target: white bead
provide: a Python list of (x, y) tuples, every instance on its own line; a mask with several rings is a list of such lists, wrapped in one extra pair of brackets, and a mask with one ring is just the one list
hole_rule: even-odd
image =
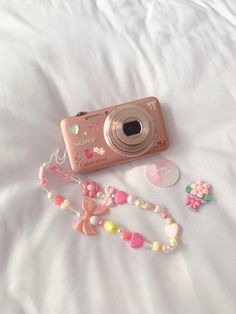
[(156, 206), (156, 205), (153, 204), (149, 202), (145, 202), (142, 206), (143, 209), (148, 210), (154, 210)]
[(98, 225), (99, 221), (99, 217), (97, 216), (92, 216), (90, 219), (90, 221), (91, 225), (95, 226)]
[(154, 213), (161, 214), (163, 211), (163, 209), (158, 205), (157, 204), (154, 210)]
[(53, 199), (56, 194), (54, 191), (49, 191), (47, 196), (48, 196), (49, 199)]
[(137, 199), (136, 201), (135, 199), (134, 205), (137, 207), (142, 207), (142, 206), (144, 202), (142, 199)]
[(133, 204), (137, 198), (135, 196), (130, 195), (127, 197), (127, 201), (129, 204)]
[(97, 198), (98, 197), (102, 197), (103, 195), (104, 194), (100, 191), (96, 193)]
[(93, 189), (95, 188), (93, 184), (89, 184), (87, 187), (87, 190), (91, 191), (95, 190)]
[(82, 215), (80, 212), (77, 212), (76, 214), (79, 219)]
[(70, 201), (67, 199), (65, 199), (61, 205), (61, 208), (64, 209), (68, 209), (71, 205)]

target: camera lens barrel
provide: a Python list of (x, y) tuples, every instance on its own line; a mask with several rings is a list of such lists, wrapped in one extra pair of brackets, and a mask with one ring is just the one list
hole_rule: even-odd
[(153, 118), (149, 112), (142, 107), (132, 104), (128, 104), (117, 108), (110, 113), (107, 117), (104, 124), (104, 137), (108, 146), (117, 153), (121, 155), (132, 157), (138, 156), (143, 154), (149, 150), (155, 142), (156, 138), (156, 126)]

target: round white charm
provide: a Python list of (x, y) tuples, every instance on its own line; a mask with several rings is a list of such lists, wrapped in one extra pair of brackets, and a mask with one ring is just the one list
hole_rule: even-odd
[(180, 171), (176, 164), (169, 160), (165, 159), (158, 159), (157, 161), (147, 166), (146, 171), (146, 177), (149, 182), (158, 187), (168, 187), (173, 185), (178, 181), (180, 173)]
[(92, 216), (90, 219), (90, 221), (91, 225), (95, 226), (98, 225), (99, 221), (99, 217), (97, 216)]

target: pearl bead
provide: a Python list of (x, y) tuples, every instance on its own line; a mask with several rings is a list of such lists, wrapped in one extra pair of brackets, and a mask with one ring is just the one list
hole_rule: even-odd
[(176, 247), (178, 245), (178, 241), (177, 241), (176, 237), (171, 237), (170, 239), (170, 243), (172, 247)]
[(96, 196), (99, 198), (103, 196), (103, 193), (100, 191), (96, 193)]
[(82, 215), (80, 212), (77, 212), (77, 216), (79, 219)]
[(69, 200), (67, 199), (66, 198), (62, 204), (61, 203), (61, 208), (64, 209), (65, 209), (69, 208), (71, 204)]
[(49, 199), (53, 199), (56, 194), (54, 191), (49, 191), (47, 196), (48, 196)]
[(91, 225), (95, 226), (98, 225), (99, 221), (99, 217), (97, 216), (92, 216), (90, 219), (90, 221)]
[(161, 243), (158, 241), (153, 241), (152, 245), (152, 249), (154, 252), (158, 252), (161, 251), (162, 247)]
[(173, 223), (174, 222), (172, 218), (167, 218), (166, 221), (167, 224), (169, 225)]
[(95, 190), (93, 189), (95, 188), (93, 184), (89, 184), (87, 187), (87, 190), (91, 191)]
[(157, 204), (154, 210), (154, 213), (161, 214), (163, 212), (163, 208), (158, 205)]
[(148, 210), (154, 210), (156, 206), (156, 205), (153, 204), (149, 202), (145, 202), (147, 203), (143, 204), (142, 208), (143, 206), (143, 209)]
[(135, 196), (130, 195), (127, 197), (127, 201), (129, 204), (133, 204), (137, 198)]
[(137, 199), (136, 201), (135, 199), (134, 205), (137, 207), (142, 207), (142, 206), (144, 202), (142, 199)]
[(162, 245), (162, 252), (165, 253), (171, 253), (174, 249), (175, 248), (170, 245), (171, 244), (166, 243)]

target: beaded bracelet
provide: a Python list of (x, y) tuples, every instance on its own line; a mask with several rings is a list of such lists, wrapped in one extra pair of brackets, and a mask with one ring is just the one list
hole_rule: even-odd
[[(174, 222), (167, 211), (163, 209), (160, 205), (154, 204), (116, 189), (114, 187), (106, 186), (103, 192), (95, 181), (82, 182), (70, 170), (66, 169), (59, 165), (49, 162), (42, 165), (39, 171), (39, 183), (46, 193), (49, 199), (52, 199), (54, 204), (65, 210), (74, 214), (79, 218), (73, 225), (73, 229), (80, 233), (88, 235), (96, 235), (98, 226), (106, 231), (106, 232), (119, 235), (120, 239), (127, 241), (132, 248), (138, 248), (142, 247), (157, 252), (170, 253), (175, 250), (178, 245), (178, 236), (180, 229), (178, 224)], [(146, 239), (138, 232), (132, 232), (110, 220), (106, 220), (101, 216), (108, 212), (108, 208), (117, 205), (121, 205), (126, 203), (131, 204), (137, 207), (154, 213), (160, 216), (166, 222), (165, 232), (169, 237), (169, 241), (164, 243), (157, 241), (150, 241)], [(62, 179), (66, 183), (76, 183), (82, 185), (82, 193), (85, 197), (82, 201), (82, 210), (72, 205), (69, 200), (49, 189), (46, 177), (46, 171)], [(103, 201), (99, 204), (89, 199), (87, 197), (94, 198), (96, 197)]]

